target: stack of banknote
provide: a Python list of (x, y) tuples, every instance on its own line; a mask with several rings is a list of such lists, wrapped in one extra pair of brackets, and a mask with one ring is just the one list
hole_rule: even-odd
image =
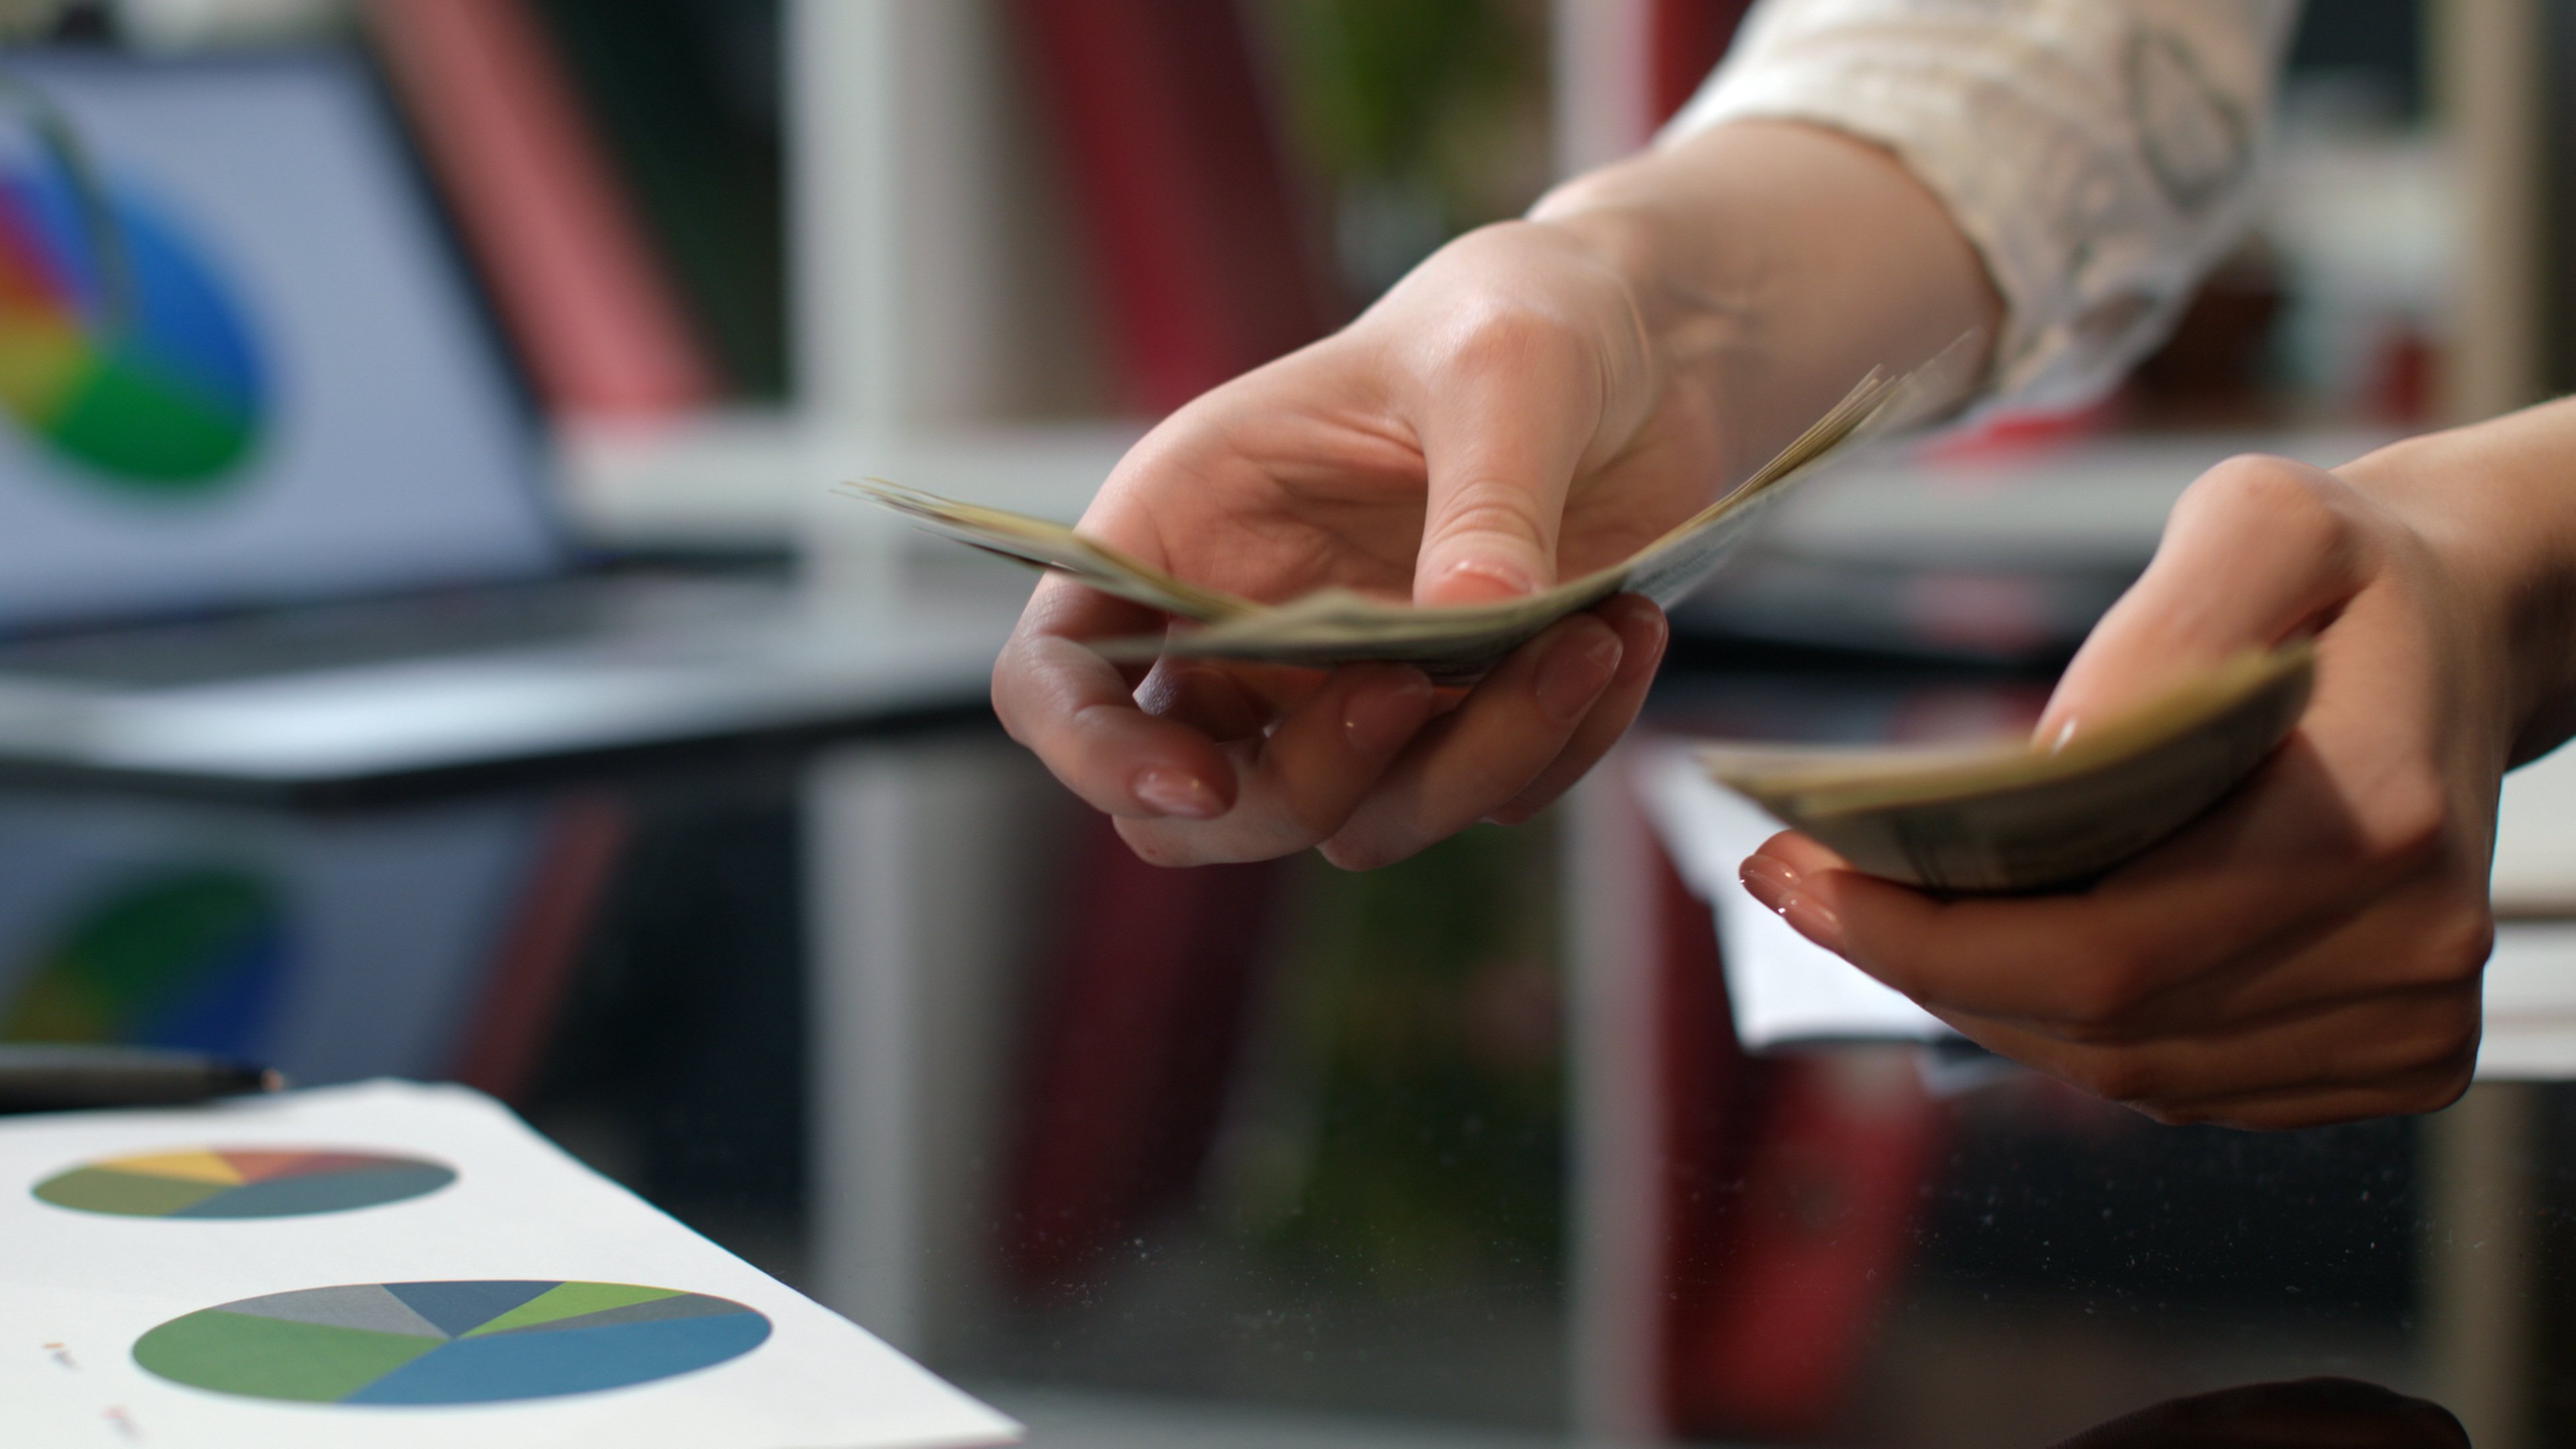
[(1916, 419), (1951, 389), (1951, 354), (1901, 379), (1874, 371), (1800, 436), (1728, 494), (1621, 562), (1521, 598), (1479, 605), (1423, 606), (1332, 588), (1273, 605), (1190, 583), (1079, 535), (1065, 525), (951, 500), (877, 480), (848, 486), (862, 496), (908, 515), (932, 532), (1036, 566), (1061, 571), (1091, 587), (1168, 613), (1199, 626), (1100, 646), (1113, 658), (1147, 658), (1168, 654), (1316, 667), (1363, 661), (1415, 664), (1440, 683), (1469, 683), (1551, 624), (1620, 593), (1636, 593), (1670, 605), (1706, 579), (1745, 536), (1758, 516), (1837, 451)]
[(2313, 673), (2313, 647), (2302, 641), (2269, 651), (2248, 651), (2184, 680), (2117, 718), (2083, 722), (2059, 739), (1967, 748), (1831, 748), (1730, 744), (1705, 747), (1700, 757), (1713, 778), (1753, 800), (1776, 819), (1822, 842), (1863, 872), (1948, 894), (2029, 892), (2079, 886), (2158, 844), (2208, 810), (2254, 771), (2295, 726), (2307, 702)]

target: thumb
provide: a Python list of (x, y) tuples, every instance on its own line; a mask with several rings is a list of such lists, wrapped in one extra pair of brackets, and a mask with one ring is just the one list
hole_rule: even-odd
[(1517, 597), (1554, 584), (1559, 527), (1573, 475), (1597, 422), (1597, 380), (1568, 359), (1539, 348), (1497, 358), (1447, 382), (1429, 400), (1416, 428), (1423, 442), (1428, 477), (1424, 530), (1413, 577), (1417, 603), (1471, 603)]
[(2364, 532), (2357, 524), (2355, 496), (2343, 481), (2327, 471), (2281, 458), (2246, 456), (2228, 460), (2200, 476), (2176, 503), (2150, 567), (2097, 624), (2061, 678), (2033, 738), (2053, 742), (2147, 700), (2189, 675), (2249, 648), (2267, 648), (2316, 627), (2358, 591), (2366, 578)]

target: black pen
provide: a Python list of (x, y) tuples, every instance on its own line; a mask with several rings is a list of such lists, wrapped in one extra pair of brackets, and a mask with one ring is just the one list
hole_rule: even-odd
[(280, 1090), (286, 1083), (282, 1074), (262, 1066), (194, 1052), (108, 1046), (102, 1045), (0, 1045), (0, 1114), (115, 1107), (184, 1105), (219, 1097)]

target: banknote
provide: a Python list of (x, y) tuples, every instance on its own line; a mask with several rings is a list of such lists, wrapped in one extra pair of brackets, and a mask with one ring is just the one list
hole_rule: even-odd
[(1622, 592), (1639, 593), (1669, 606), (1707, 578), (1744, 538), (1760, 515), (1839, 450), (1912, 423), (1956, 395), (1970, 340), (1965, 339), (1930, 363), (1900, 378), (1875, 369), (1808, 429), (1737, 487), (1623, 561), (1520, 598), (1476, 605), (1428, 606), (1330, 588), (1272, 605), (1188, 582), (1050, 521), (960, 502), (879, 480), (844, 485), (849, 491), (905, 514), (929, 531), (1041, 568), (1057, 570), (1095, 589), (1160, 610), (1196, 625), (1149, 636), (1103, 641), (1097, 647), (1114, 659), (1144, 660), (1167, 654), (1318, 667), (1370, 660), (1414, 664), (1443, 684), (1470, 682), (1555, 622)]
[(2127, 713), (2077, 728), (2062, 741), (1933, 748), (1845, 748), (1728, 744), (1704, 746), (1699, 756), (1712, 778), (1748, 797), (1775, 818), (1831, 847), (1859, 871), (1947, 894), (2031, 892), (2080, 886), (2164, 840), (2212, 807), (2253, 771), (2292, 730), (2308, 700), (2314, 669), (2313, 647), (2301, 641), (2272, 650), (2249, 650), (2184, 680)]

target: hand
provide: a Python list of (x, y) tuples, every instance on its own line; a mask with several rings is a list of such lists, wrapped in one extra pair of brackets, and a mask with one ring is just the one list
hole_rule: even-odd
[(2288, 1449), (2292, 1446), (2314, 1446), (2318, 1449), (2470, 1449), (2470, 1440), (2455, 1417), (2440, 1405), (2357, 1380), (2324, 1377), (2248, 1385), (2163, 1402), (2079, 1434), (2056, 1449)]
[[(1152, 431), (1115, 469), (1079, 526), (1089, 535), (1182, 577), (1273, 601), (1333, 585), (1431, 604), (1505, 599), (1620, 560), (1688, 516), (1833, 401), (1872, 364), (1911, 365), (1995, 313), (1973, 252), (1892, 157), (1803, 126), (1743, 125), (1613, 169), (1542, 203), (1538, 220), (1486, 228), (1445, 247), (1343, 332), (1205, 394)], [(1478, 820), (1523, 821), (1563, 792), (1608, 749), (1639, 709), (1667, 640), (1660, 610), (1632, 596), (1556, 624), (1463, 693), (1435, 691), (1417, 670), (1376, 664), (1318, 673), (1165, 658), (1142, 674), (1108, 663), (1085, 641), (1161, 629), (1161, 615), (1052, 578), (1042, 582), (995, 671), (993, 702), (1003, 724), (1153, 862), (1183, 864), (1270, 858), (1318, 845), (1334, 863), (1361, 868), (1399, 860)], [(1766, 319), (1766, 305), (1821, 298), (1812, 325)], [(1803, 245), (1761, 230), (1776, 221), (1813, 234)], [(1884, 307), (1857, 293), (1890, 288)]]
[(2243, 647), (2315, 633), (2319, 662), (2313, 702), (2293, 735), (2236, 795), (2177, 837), (2082, 892), (2034, 898), (1942, 900), (1850, 871), (1827, 849), (1794, 833), (1775, 837), (1744, 865), (1745, 885), (1810, 939), (1838, 952), (1988, 1048), (2163, 1120), (2283, 1128), (2443, 1107), (2464, 1091), (2477, 1055), (2481, 973), (2493, 939), (2486, 887), (2498, 788), (2521, 726), (2498, 528), (2481, 525), (2458, 472), (2426, 449), (2400, 446), (2334, 474), (2269, 457), (2232, 459), (2199, 479), (2177, 504), (2151, 568), (2102, 621), (2063, 678), (2039, 727), (2040, 739), (2106, 716)]
[[(1525, 222), (1473, 233), (1424, 266), (1347, 331), (1215, 390), (1175, 414), (1119, 464), (1081, 523), (1084, 532), (1181, 576), (1276, 600), (1334, 585), (1440, 604), (1515, 596), (1622, 558), (1711, 497), (1723, 466), (1710, 402), (1656, 374), (1618, 276), (1554, 230)], [(1162, 616), (1052, 577), (1043, 582), (996, 675), (995, 704), (1006, 726), (1090, 802), (1118, 817), (1121, 834), (1147, 859), (1174, 864), (1266, 858), (1317, 846), (1346, 866), (1396, 861), (1484, 816), (1525, 819), (1567, 787), (1617, 738), (1641, 703), (1666, 639), (1660, 610), (1632, 596), (1563, 622), (1521, 648), (1472, 690), (1442, 699), (1416, 669), (1379, 665), (1315, 673), (1165, 658), (1139, 683), (1083, 646), (1086, 638), (1160, 630)]]

